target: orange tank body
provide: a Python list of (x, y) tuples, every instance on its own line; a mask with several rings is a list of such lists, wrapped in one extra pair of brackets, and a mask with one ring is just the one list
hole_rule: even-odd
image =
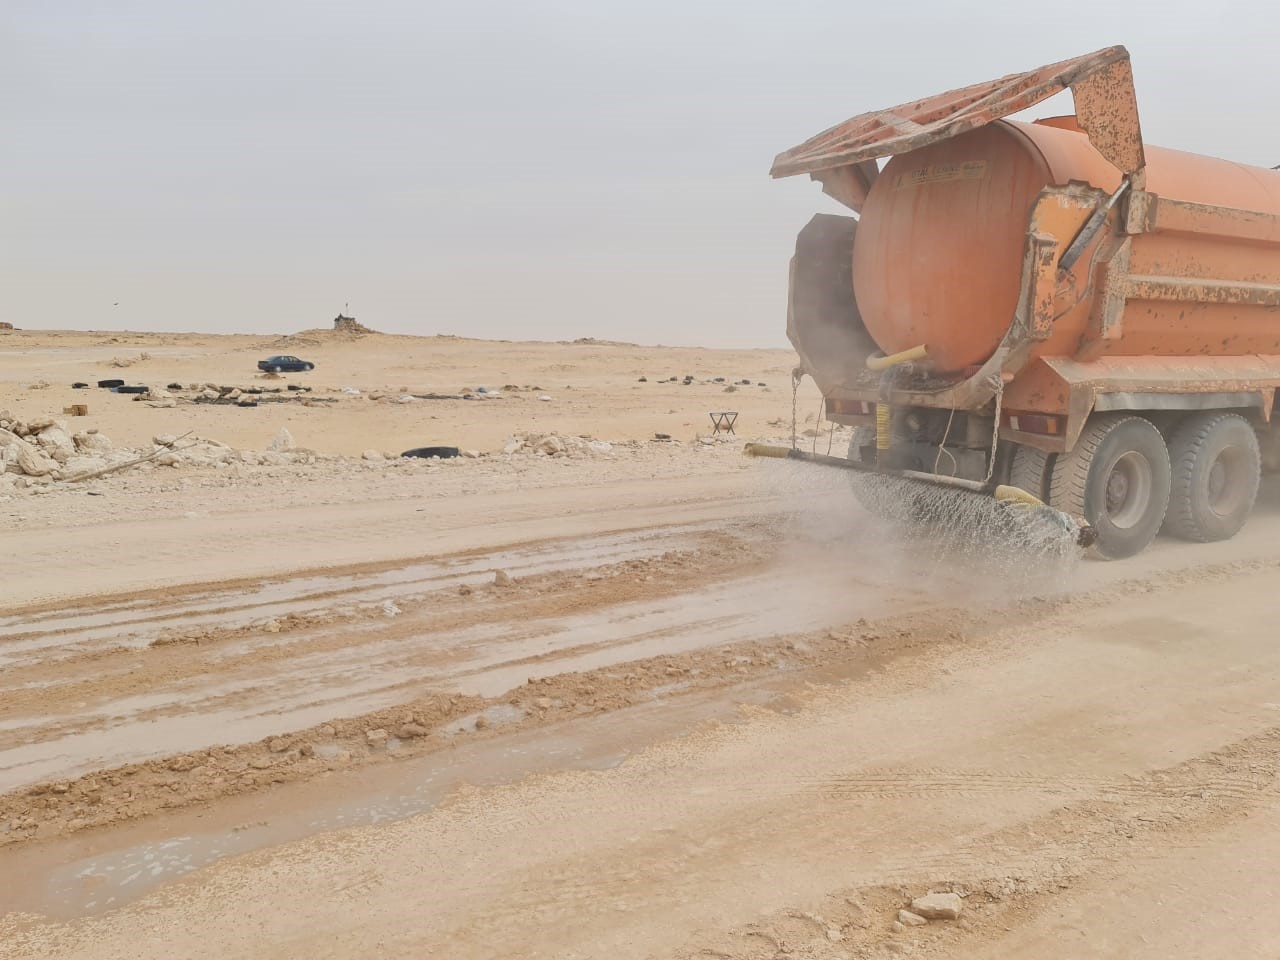
[[(1280, 172), (1144, 144), (1128, 50), (1116, 47), (857, 115), (776, 156), (770, 173), (777, 178), (806, 174), (858, 217), (817, 214), (800, 230), (790, 265), (787, 332), (801, 362), (793, 376), (810, 375), (823, 393), (826, 417), (854, 428), (847, 457), (859, 470), (907, 472), (912, 480), (999, 494), (1001, 484), (1089, 526), (1090, 549), (1105, 558), (1131, 557), (1162, 531), (1198, 542), (1234, 537), (1252, 511), (1261, 474), (1280, 468)], [(1009, 120), (1066, 89), (1072, 93), (1075, 114), (1029, 124)]]
[[(1077, 181), (1111, 192), (1120, 184), (1121, 175), (1076, 128), (1072, 117), (1029, 124), (1003, 121), (893, 157), (874, 181), (862, 210), (853, 253), (853, 287), (864, 324), (881, 349), (889, 354), (925, 343), (935, 369), (953, 373), (985, 362), (1005, 336), (1019, 299), (1029, 212), (1043, 187)], [(1280, 312), (1262, 305), (1133, 299), (1126, 305), (1122, 335), (1113, 339), (1091, 338), (1088, 329), (1100, 290), (1090, 283), (1088, 254), (1071, 271), (1077, 302), (1054, 320), (1052, 335), (1035, 346), (1032, 357), (1063, 356), (1089, 360), (1102, 356), (1230, 356), (1280, 353)], [(1134, 235), (1128, 272), (1134, 276), (1280, 284), (1280, 236), (1200, 234), (1190, 222), (1183, 228)], [(1280, 215), (1280, 172), (1149, 145), (1145, 146), (1147, 190), (1169, 200)]]

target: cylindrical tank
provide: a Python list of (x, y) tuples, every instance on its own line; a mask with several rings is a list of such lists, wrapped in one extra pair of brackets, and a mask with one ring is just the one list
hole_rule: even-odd
[[(892, 158), (874, 183), (862, 210), (853, 253), (853, 281), (857, 305), (867, 329), (883, 352), (892, 353), (926, 343), (934, 368), (951, 373), (983, 362), (993, 353), (1011, 323), (1017, 305), (1029, 214), (1036, 197), (1046, 185), (1082, 181), (1110, 192), (1118, 186), (1121, 174), (1098, 154), (1070, 117), (1029, 124), (1002, 121)], [(1176, 355), (1274, 353), (1280, 331), (1274, 320), (1235, 324), (1228, 339), (1220, 325), (1231, 305), (1132, 304), (1126, 312), (1124, 337), (1103, 345), (1106, 353)], [(1170, 199), (1280, 214), (1280, 172), (1147, 145), (1147, 190)], [(1280, 283), (1280, 254), (1275, 246), (1211, 237), (1154, 233), (1135, 236), (1129, 270), (1134, 274)], [(1038, 345), (1035, 354), (1074, 354), (1093, 304), (1090, 296), (1056, 322), (1051, 339)], [(1076, 264), (1078, 290), (1088, 286), (1088, 257)]]

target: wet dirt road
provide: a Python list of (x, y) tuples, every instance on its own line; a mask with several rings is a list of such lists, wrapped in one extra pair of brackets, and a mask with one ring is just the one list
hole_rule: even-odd
[[(0, 867), (38, 880), (1, 898), (0, 956), (488, 957), (813, 956), (1167, 956), (1176, 939), (1163, 913), (1131, 906), (1153, 897), (1210, 908), (1242, 883), (1273, 885), (1280, 836), (1247, 829), (1280, 816), (1276, 779), (1280, 724), (1280, 649), (1272, 642), (1279, 515), (1266, 510), (1237, 542), (1199, 547), (1163, 542), (1137, 562), (1059, 571), (1078, 591), (1071, 603), (1037, 599), (1045, 582), (1000, 582), (882, 543), (876, 566), (850, 569), (847, 538), (877, 532), (766, 497), (710, 495), (679, 518), (643, 523), (643, 484), (634, 488), (636, 516), (576, 536), (524, 539), (386, 564), (120, 595), (106, 602), (52, 601), (34, 617), (0, 619), (0, 787), (11, 802)], [(965, 923), (892, 929), (903, 895), (955, 888), (965, 893)], [(1264, 956), (1280, 929), (1223, 920), (1196, 956)], [(1078, 942), (1085, 953), (1044, 951)]]

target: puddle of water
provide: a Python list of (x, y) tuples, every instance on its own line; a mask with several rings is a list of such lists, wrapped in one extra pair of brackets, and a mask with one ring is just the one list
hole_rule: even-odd
[(0, 617), (0, 638), (13, 638), (0, 649), (0, 667), (33, 660), (31, 655), (54, 648), (69, 655), (96, 641), (105, 640), (128, 647), (144, 647), (173, 626), (237, 628), (270, 618), (326, 609), (322, 599), (339, 593), (345, 609), (358, 610), (362, 606), (377, 606), (405, 597), (407, 589), (420, 595), (486, 582), (494, 569), (503, 569), (513, 576), (529, 576), (561, 570), (571, 571), (659, 555), (667, 551), (693, 548), (696, 535), (714, 528), (709, 523), (655, 533), (617, 535), (570, 543), (552, 551), (543, 545), (466, 558), (435, 560), (369, 574), (303, 577), (264, 583), (248, 590), (199, 593), (184, 602), (131, 602), (100, 607), (92, 613), (63, 614), (56, 610), (37, 615)]
[(491, 728), (498, 728), (518, 723), (527, 716), (524, 710), (509, 704), (496, 704), (476, 713), (470, 714), (460, 718), (444, 728), (442, 732), (446, 735), (453, 736), (476, 732), (478, 723), (483, 719), (485, 725)]
[[(737, 721), (739, 704), (770, 705), (780, 694), (768, 683), (745, 688), (735, 701), (709, 696), (680, 703), (660, 699), (600, 716), (583, 718), (490, 741), (467, 743), (459, 735), (451, 749), (382, 769), (336, 773), (318, 782), (282, 785), (271, 793), (272, 812), (262, 810), (267, 797), (236, 797), (222, 803), (218, 825), (200, 824), (205, 812), (185, 811), (167, 816), (172, 834), (155, 841), (157, 823), (128, 825), (51, 842), (12, 854), (11, 875), (31, 876), (34, 882), (1, 898), (14, 900), (5, 908), (34, 912), (64, 919), (109, 911), (224, 858), (323, 832), (400, 820), (429, 811), (462, 784), (496, 786), (536, 774), (562, 770), (606, 770), (618, 765), (634, 752), (660, 740), (685, 734), (706, 720)], [(496, 723), (514, 721), (513, 709), (492, 708), (484, 713)]]
[[(0, 789), (11, 790), (45, 779), (70, 777), (106, 766), (225, 744), (244, 743), (389, 706), (433, 689), (496, 698), (533, 678), (601, 668), (640, 659), (810, 630), (863, 617), (883, 617), (907, 606), (918, 609), (925, 601), (918, 595), (852, 579), (841, 567), (819, 558), (806, 567), (710, 586), (692, 593), (616, 605), (583, 614), (480, 625), (464, 629), (368, 640), (278, 661), (268, 672), (253, 664), (211, 686), (198, 676), (150, 692), (75, 711), (74, 716), (42, 716), (17, 719), (0, 749)], [(39, 741), (40, 726), (54, 727), (54, 737)], [(485, 718), (496, 726), (511, 721), (500, 713)], [(382, 630), (382, 622), (359, 627), (362, 633)], [(457, 729), (475, 729), (473, 717)]]

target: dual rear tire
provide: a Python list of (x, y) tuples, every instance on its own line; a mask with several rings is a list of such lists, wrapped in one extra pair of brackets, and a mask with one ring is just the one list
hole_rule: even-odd
[(1092, 416), (1071, 452), (1054, 456), (1020, 446), (1013, 460), (1011, 482), (1046, 500), (1052, 507), (1086, 519), (1097, 530), (1097, 540), (1090, 552), (1104, 559), (1131, 557), (1145, 549), (1162, 529), (1183, 539), (1201, 542), (1229, 539), (1241, 529), (1253, 507), (1259, 486), (1261, 458), (1256, 433), (1247, 420), (1235, 413), (1209, 411), (1189, 415), (1176, 424), (1166, 439), (1149, 419), (1127, 413), (1105, 413)]

